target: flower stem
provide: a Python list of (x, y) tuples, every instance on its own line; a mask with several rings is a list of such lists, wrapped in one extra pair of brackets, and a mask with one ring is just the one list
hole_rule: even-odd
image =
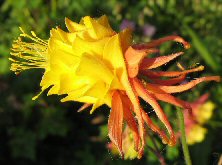
[(165, 160), (163, 156), (159, 150), (159, 149), (155, 140), (153, 136), (154, 135), (150, 135), (152, 134), (148, 131), (147, 130), (147, 134), (151, 140), (154, 146), (154, 148), (153, 148), (149, 146), (148, 147), (151, 151), (152, 152), (155, 154), (159, 161), (161, 165), (166, 165), (166, 164)]
[(182, 110), (179, 108), (177, 110), (177, 115), (179, 120), (179, 124), (181, 136), (181, 140), (182, 146), (183, 151), (186, 164), (188, 165), (192, 165), (189, 152), (187, 143), (186, 142), (185, 127), (184, 122), (184, 118)]
[(149, 145), (148, 147), (151, 152), (153, 152), (154, 155), (155, 153), (155, 155), (158, 159), (161, 165), (166, 165), (164, 158), (161, 154), (162, 153), (160, 153), (151, 147)]

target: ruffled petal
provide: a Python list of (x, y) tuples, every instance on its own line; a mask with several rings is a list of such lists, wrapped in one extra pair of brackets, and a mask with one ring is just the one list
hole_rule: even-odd
[(67, 44), (68, 44), (72, 45), (71, 44), (76, 37), (76, 33), (68, 33), (64, 31), (57, 27), (56, 29), (52, 29), (50, 32), (51, 38), (54, 38), (58, 40), (61, 40)]
[(72, 44), (72, 48), (73, 54), (77, 56), (81, 56), (85, 53), (86, 53), (102, 58), (102, 52), (104, 51), (104, 47), (107, 42), (108, 42), (109, 38), (107, 37), (104, 38), (100, 40), (94, 41), (90, 41), (81, 39), (78, 35), (75, 40), (74, 40)]
[(73, 33), (76, 32), (82, 31), (86, 29), (86, 27), (84, 25), (76, 23), (77, 22), (74, 22), (67, 18), (65, 18), (65, 23), (68, 30)]
[(139, 71), (140, 64), (146, 55), (147, 56), (149, 54), (158, 51), (155, 49), (141, 50), (137, 50), (133, 48), (131, 46), (126, 50), (125, 55), (125, 61), (126, 59), (128, 73), (130, 78), (132, 78), (136, 76), (137, 76), (137, 75)]
[(125, 74), (126, 74), (126, 68), (124, 59), (122, 50), (121, 43), (120, 39), (121, 39), (119, 34), (115, 34), (117, 35), (112, 36), (106, 44), (104, 48), (103, 54), (103, 58), (105, 62), (106, 60), (108, 65), (113, 70), (118, 78), (119, 78)]
[(83, 18), (83, 21), (85, 25), (88, 28), (93, 30), (88, 32), (90, 33), (92, 38), (96, 39), (100, 39), (104, 37), (112, 36), (116, 33), (110, 28), (106, 28), (108, 27), (102, 25), (98, 22), (97, 21), (97, 20), (92, 18), (88, 16), (87, 16)]
[(96, 57), (89, 54), (84, 54), (81, 58), (81, 60), (79, 65), (76, 71), (76, 74), (80, 76), (82, 75), (92, 77), (96, 82), (96, 80), (100, 80), (105, 83), (110, 85), (114, 77), (113, 73), (111, 71), (104, 62), (100, 59)]
[(120, 35), (121, 42), (122, 52), (124, 52), (129, 48), (132, 43), (132, 30), (128, 28), (126, 29), (125, 29), (119, 33)]
[(74, 22), (67, 18), (65, 18), (65, 23), (68, 30), (73, 33), (81, 31), (86, 30), (86, 27), (84, 25), (76, 23), (77, 22)]
[(96, 19), (98, 23), (107, 28), (111, 29), (108, 18), (106, 15), (102, 15), (102, 16)]

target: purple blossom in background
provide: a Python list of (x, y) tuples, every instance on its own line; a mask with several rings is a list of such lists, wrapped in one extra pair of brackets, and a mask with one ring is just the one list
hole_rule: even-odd
[(121, 30), (128, 28), (132, 28), (130, 29), (135, 30), (135, 26), (136, 26), (135, 22), (125, 19), (124, 19), (121, 24), (120, 26), (120, 30)]
[(142, 29), (143, 29), (143, 34), (148, 37), (151, 37), (155, 34), (156, 30), (155, 26), (149, 24), (145, 24)]

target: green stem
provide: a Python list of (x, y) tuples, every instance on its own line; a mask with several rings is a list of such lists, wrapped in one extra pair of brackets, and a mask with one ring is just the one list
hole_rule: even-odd
[(56, 17), (57, 13), (57, 4), (56, 0), (51, 0), (51, 8), (52, 12), (51, 13), (53, 18)]
[(161, 155), (161, 151), (160, 153), (156, 142), (152, 135), (148, 132), (150, 131), (147, 131), (147, 134), (153, 143), (154, 147), (154, 150), (152, 147), (148, 146), (149, 149), (150, 147), (151, 152), (153, 152), (155, 154), (159, 161), (161, 165), (166, 165), (164, 157)]
[(186, 164), (188, 165), (192, 165), (189, 153), (188, 146), (186, 142), (186, 136), (185, 131), (184, 118), (182, 110), (178, 108), (177, 111), (177, 115), (179, 120), (179, 124), (181, 136), (181, 140), (182, 146), (183, 151)]
[(161, 154), (162, 153), (160, 153), (151, 147), (149, 145), (148, 147), (151, 152), (153, 152), (154, 155), (155, 153), (155, 155), (158, 159), (161, 165), (166, 165), (164, 158)]

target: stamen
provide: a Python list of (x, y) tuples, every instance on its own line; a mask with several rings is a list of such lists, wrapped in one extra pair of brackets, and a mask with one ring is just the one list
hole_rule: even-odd
[[(9, 68), (17, 74), (24, 70), (32, 68), (46, 68), (46, 59), (48, 51), (48, 42), (41, 39), (37, 37), (35, 33), (32, 31), (31, 30), (31, 35), (26, 34), (23, 30), (21, 27), (20, 29), (22, 33), (18, 39), (13, 41), (12, 48), (10, 54), (11, 54), (11, 58), (8, 59), (11, 61), (12, 61), (11, 68)], [(22, 38), (27, 38), (33, 42), (28, 42), (22, 41)]]

